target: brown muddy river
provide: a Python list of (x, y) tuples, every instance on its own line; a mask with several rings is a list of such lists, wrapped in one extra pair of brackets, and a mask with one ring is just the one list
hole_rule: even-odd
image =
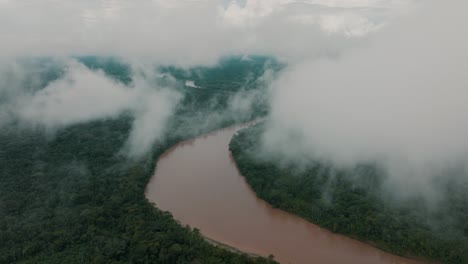
[(398, 264), (418, 262), (389, 254), (361, 242), (325, 230), (298, 217), (272, 207), (262, 200), (258, 199), (245, 180), (239, 173), (231, 157), (228, 147), (231, 137), (240, 127), (226, 128), (192, 140), (183, 142), (173, 147), (160, 157), (155, 174), (150, 181), (146, 189), (146, 197), (161, 209), (171, 212), (175, 218), (183, 224), (198, 228), (204, 236), (236, 248), (245, 252), (266, 256), (273, 254), (276, 260), (282, 263), (311, 264), (353, 263), (366, 264), (389, 263)]

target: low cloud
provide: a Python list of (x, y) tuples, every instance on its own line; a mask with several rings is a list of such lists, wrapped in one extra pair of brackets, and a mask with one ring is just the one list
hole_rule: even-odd
[[(47, 1), (0, 1), (0, 34), (2, 38), (1, 57), (8, 69), (20, 59), (35, 57), (64, 59), (65, 73), (40, 91), (26, 91), (24, 81), (32, 73), (18, 69), (14, 70), (17, 74), (11, 81), (0, 84), (0, 96), (8, 94), (9, 102), (1, 104), (0, 125), (11, 121), (11, 117), (15, 116), (28, 123), (53, 129), (98, 119), (115, 118), (125, 112), (135, 114), (135, 122), (126, 147), (132, 153), (144, 152), (146, 142), (154, 142), (162, 132), (167, 119), (171, 114), (180, 96), (172, 90), (157, 86), (148, 74), (143, 71), (141, 66), (170, 65), (181, 65), (185, 67), (196, 65), (214, 65), (221, 56), (252, 54), (272, 55), (289, 64), (292, 72), (319, 59), (338, 58), (347, 52), (366, 46), (370, 38), (368, 34), (379, 30), (407, 9), (413, 1), (409, 0), (373, 1), (364, 0), (348, 1), (324, 1), (320, 0), (298, 1), (281, 0), (213, 1), (172, 1), (162, 0), (129, 2), (119, 0)], [(101, 72), (89, 69), (70, 58), (80, 55), (116, 56), (130, 62), (133, 68), (133, 83), (128, 86), (114, 80)], [(230, 104), (231, 112), (243, 112), (254, 104), (259, 96), (248, 94), (246, 100), (243, 95), (234, 96)], [(290, 73), (278, 82), (286, 86)], [(274, 117), (279, 112), (278, 107), (281, 103), (275, 102)]]
[(82, 123), (98, 119), (109, 118), (117, 116), (124, 111), (131, 110), (136, 104), (137, 97), (139, 92), (139, 86), (131, 89), (120, 83), (107, 77), (102, 71), (92, 71), (83, 65), (76, 62), (71, 62), (67, 65), (66, 74), (61, 78), (52, 82), (44, 88), (30, 96), (26, 96), (19, 101), (20, 106), (17, 114), (20, 119), (30, 123), (44, 125), (50, 127), (62, 127), (78, 123)]
[[(58, 62), (63, 68), (63, 76), (50, 82), (43, 88), (29, 91), (23, 88), (16, 90), (3, 88), (4, 93), (10, 95), (8, 100), (1, 105), (7, 116), (3, 117), (0, 124), (7, 125), (15, 120), (25, 127), (41, 128), (50, 131), (54, 131), (68, 126), (97, 120), (117, 118), (126, 113), (132, 115), (134, 119), (132, 127), (125, 150), (131, 157), (138, 157), (146, 153), (156, 141), (163, 136), (163, 130), (177, 103), (183, 97), (172, 87), (159, 86), (155, 80), (157, 73), (148, 71), (143, 74), (136, 70), (132, 73), (132, 81), (128, 86), (111, 78), (100, 70), (91, 70), (82, 64), (74, 60)], [(24, 78), (31, 75), (31, 69), (24, 65), (15, 69), (16, 74), (13, 83), (18, 84), (25, 83)], [(35, 85), (41, 82), (36, 81)]]
[(162, 1), (140, 1), (104, 0), (62, 1), (47, 0), (43, 1), (0, 1), (0, 34), (2, 38), (0, 57), (23, 56), (113, 55), (135, 59), (156, 61), (161, 64), (178, 64), (182, 65), (213, 64), (222, 56), (234, 54), (264, 54), (277, 56), (289, 60), (335, 54), (359, 40), (345, 35), (362, 35), (381, 26), (405, 9), (406, 5), (395, 4), (401, 2), (410, 3), (410, 0), (374, 1), (294, 1), (247, 0), (242, 4), (232, 0), (227, 5), (220, 1)]
[(347, 167), (360, 162), (379, 161), (390, 172), (389, 185), (401, 195), (410, 193), (427, 194), (436, 191), (437, 187), (433, 182), (451, 168), (466, 166), (468, 159), (468, 106), (465, 101), (468, 96), (468, 78), (466, 73), (468, 68), (468, 37), (462, 30), (468, 25), (464, 11), (468, 6), (467, 2), (458, 0), (449, 2), (427, 1), (420, 10), (375, 35), (369, 47), (355, 51), (337, 59), (310, 60), (290, 67), (274, 85), (274, 95), (270, 125), (264, 139), (266, 148), (270, 151), (283, 153), (292, 160), (306, 156), (312, 158), (330, 161), (337, 165)]

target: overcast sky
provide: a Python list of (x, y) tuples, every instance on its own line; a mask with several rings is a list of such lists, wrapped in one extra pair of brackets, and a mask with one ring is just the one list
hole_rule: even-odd
[(364, 1), (331, 1), (251, 0), (240, 2), (233, 1), (157, 0), (122, 1), (116, 0), (90, 0), (76, 1), (66, 0), (20, 1), (0, 0), (0, 32), (2, 39), (0, 55), (4, 56), (19, 55), (34, 55), (107, 54), (132, 57), (149, 57), (160, 62), (185, 64), (214, 63), (221, 55), (244, 53), (264, 53), (289, 58), (301, 58), (305, 55), (313, 56), (342, 48), (342, 41), (320, 35), (332, 33), (337, 38), (353, 36), (362, 36), (379, 28), (394, 17), (409, 9), (410, 0)]

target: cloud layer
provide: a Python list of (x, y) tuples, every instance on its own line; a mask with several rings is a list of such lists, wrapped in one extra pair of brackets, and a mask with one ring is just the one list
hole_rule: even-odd
[(158, 139), (162, 137), (167, 120), (172, 114), (175, 106), (182, 96), (176, 90), (158, 85), (154, 80), (157, 73), (148, 71), (143, 75), (134, 68), (132, 75), (132, 84), (126, 85), (107, 76), (100, 70), (91, 70), (75, 60), (53, 62), (63, 69), (63, 76), (48, 83), (45, 87), (38, 89), (39, 78), (31, 83), (36, 90), (27, 90), (25, 84), (32, 81), (26, 79), (35, 75), (32, 71), (37, 70), (36, 66), (24, 64), (15, 67), (6, 72), (14, 75), (9, 83), (0, 87), (4, 94), (8, 99), (0, 105), (0, 109), (3, 114), (0, 118), (0, 125), (5, 126), (9, 125), (15, 120), (24, 127), (37, 127), (50, 131), (54, 131), (71, 125), (98, 120), (119, 118), (122, 114), (130, 114), (134, 119), (125, 151), (125, 153), (133, 157), (138, 157), (146, 153)]
[[(8, 124), (15, 117), (30, 125), (54, 129), (99, 119), (114, 118), (126, 112), (132, 113), (136, 119), (126, 148), (135, 155), (145, 152), (162, 133), (166, 121), (171, 114), (180, 95), (158, 86), (151, 79), (151, 73), (140, 74), (146, 70), (140, 66), (214, 64), (220, 57), (235, 54), (267, 54), (276, 56), (290, 62), (327, 56), (336, 56), (361, 40), (353, 36), (363, 35), (380, 27), (394, 13), (396, 0), (388, 4), (378, 1), (281, 1), (249, 0), (242, 3), (234, 1), (192, 1), (144, 0), (131, 2), (119, 0), (47, 1), (18, 1), (2, 0), (0, 4), (1, 64), (0, 101), (0, 125)], [(98, 71), (92, 71), (69, 57), (78, 55), (117, 56), (134, 66), (133, 81), (130, 87), (117, 82)], [(17, 60), (31, 57), (53, 57), (65, 68), (64, 74), (40, 91), (28, 89), (42, 86), (36, 67), (26, 67)], [(243, 96), (236, 96), (231, 103), (231, 107), (250, 108), (255, 97), (242, 100)]]
[[(405, 164), (419, 171), (423, 164), (453, 161), (463, 156), (467, 145), (461, 137), (466, 132), (463, 99), (465, 95), (463, 74), (466, 67), (466, 37), (457, 29), (467, 25), (459, 12), (467, 5), (458, 0), (445, 5), (431, 0), (425, 9), (398, 22), (395, 18), (413, 8), (413, 0), (302, 0), (190, 1), (146, 0), (130, 2), (117, 0), (83, 1), (4, 1), (0, 2), (0, 32), (2, 39), (1, 58), (40, 56), (66, 57), (92, 54), (118, 56), (134, 65), (176, 64), (185, 66), (214, 63), (222, 56), (234, 54), (269, 54), (286, 61), (290, 68), (275, 85), (272, 118), (272, 131), (268, 138), (280, 143), (282, 135), (298, 134), (304, 141), (299, 150), (283, 149), (285, 153), (311, 153), (346, 165), (361, 160), (386, 160), (390, 163)], [(68, 70), (62, 78), (48, 85), (44, 90), (22, 98), (23, 107), (15, 112), (22, 119), (52, 127), (61, 127), (91, 120), (115, 117), (128, 110), (136, 115), (135, 127), (128, 141), (138, 149), (145, 149), (147, 131), (159, 135), (179, 96), (166, 90), (153, 87), (152, 81), (136, 73), (133, 87), (127, 87), (108, 78), (102, 73), (89, 70), (79, 64), (67, 62)], [(4, 95), (18, 85), (9, 83), (0, 89)], [(235, 106), (251, 105), (236, 97)]]
[(379, 161), (390, 170), (392, 184), (397, 184), (401, 191), (416, 192), (432, 188), (431, 183), (443, 170), (456, 166), (464, 166), (468, 160), (468, 106), (465, 101), (468, 96), (468, 36), (462, 31), (468, 24), (463, 11), (468, 7), (465, 1), (440, 2), (430, 1), (416, 13), (402, 20), (379, 33), (368, 48), (353, 52), (335, 60), (308, 61), (290, 68), (275, 85), (275, 94), (272, 107), (271, 126), (265, 138), (267, 146), (289, 155), (291, 159), (306, 155), (331, 161), (339, 165), (347, 166), (366, 161)]
[(287, 58), (300, 58), (338, 52), (353, 40), (344, 35), (362, 35), (379, 27), (402, 9), (398, 3), (403, 1), (293, 1), (247, 0), (243, 5), (231, 0), (226, 6), (222, 1), (188, 1), (147, 0), (135, 1), (108, 0), (60, 1), (51, 0), (41, 1), (4, 1), (0, 2), (0, 33), (2, 40), (1, 56), (95, 55), (113, 55), (143, 59), (151, 59), (160, 63), (169, 64), (177, 63), (186, 65), (214, 63), (221, 56), (233, 54), (255, 53), (270, 54)]

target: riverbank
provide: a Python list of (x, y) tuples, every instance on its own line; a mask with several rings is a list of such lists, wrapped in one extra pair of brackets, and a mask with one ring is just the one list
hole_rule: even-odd
[(274, 255), (276, 260), (282, 263), (308, 264), (312, 262), (319, 263), (352, 263), (367, 264), (386, 263), (417, 263), (414, 261), (394, 256), (368, 245), (340, 235), (332, 233), (289, 213), (276, 209), (257, 197), (245, 180), (239, 173), (229, 151), (228, 145), (233, 135), (237, 133), (240, 127), (225, 128), (176, 145), (159, 157), (155, 173), (148, 184), (145, 193), (147, 199), (156, 204), (161, 210), (168, 211), (183, 225), (187, 225), (199, 229), (201, 234), (220, 245), (237, 252), (250, 252), (258, 256)]
[(206, 236), (204, 236), (202, 235), (205, 240), (212, 245), (229, 251), (234, 253), (241, 254), (245, 254), (253, 258), (260, 258), (263, 257), (259, 255), (254, 253), (242, 251), (239, 249), (229, 245), (212, 239)]
[[(445, 196), (451, 201), (446, 203), (450, 207), (438, 209), (444, 211), (432, 212), (425, 210), (425, 205), (417, 202), (397, 206), (387, 203), (381, 198), (379, 190), (379, 171), (371, 166), (358, 166), (352, 171), (339, 170), (316, 162), (299, 172), (295, 172), (290, 168), (279, 168), (272, 159), (258, 159), (257, 155), (261, 150), (259, 143), (263, 128), (261, 124), (241, 131), (230, 141), (230, 149), (238, 168), (257, 196), (278, 208), (299, 216), (310, 222), (315, 223), (333, 232), (357, 239), (390, 253), (417, 259), (424, 263), (468, 263), (468, 238), (463, 238), (463, 219), (468, 219), (461, 210), (455, 211), (450, 208), (466, 208), (464, 198), (463, 185), (450, 187), (453, 193)], [(450, 221), (443, 221), (448, 216), (453, 217)]]

